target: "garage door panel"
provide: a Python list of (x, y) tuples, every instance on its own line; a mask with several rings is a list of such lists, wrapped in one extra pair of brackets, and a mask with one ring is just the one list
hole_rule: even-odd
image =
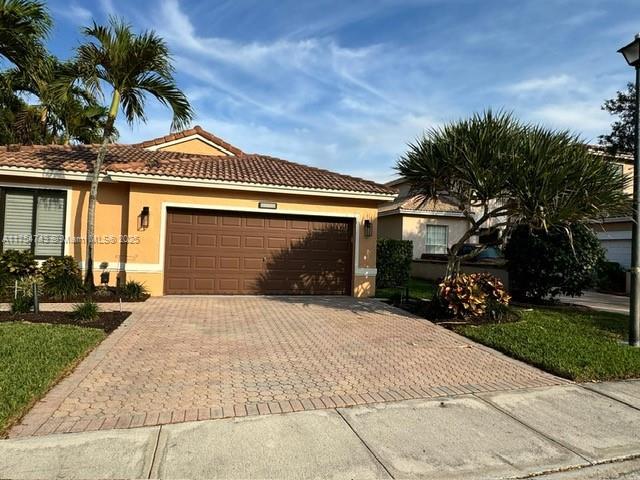
[(258, 271), (262, 271), (264, 262), (262, 257), (259, 258), (243, 257), (243, 269), (247, 270)]
[(222, 226), (233, 226), (237, 227), (241, 226), (242, 220), (242, 218), (238, 216), (223, 216), (221, 217), (222, 221)]
[(208, 234), (202, 233), (197, 233), (196, 238), (195, 247), (202, 247), (206, 248), (215, 247), (217, 244), (217, 235)]
[(219, 262), (219, 268), (223, 270), (236, 270), (234, 271), (240, 270), (241, 261), (241, 257), (220, 257)]
[(176, 224), (186, 224), (191, 225), (193, 221), (193, 215), (188, 213), (175, 213), (170, 220), (171, 223)]
[(192, 233), (182, 233), (172, 232), (170, 236), (169, 246), (192, 246)]
[(265, 219), (263, 218), (251, 217), (245, 219), (245, 225), (250, 228), (258, 228), (263, 229), (265, 226)]
[(220, 240), (220, 247), (224, 247), (239, 248), (241, 247), (241, 236), (237, 235), (221, 235)]
[(245, 236), (244, 239), (244, 247), (252, 249), (253, 248), (264, 248), (265, 242), (264, 237), (260, 236)]
[(194, 268), (197, 270), (204, 270), (213, 271), (216, 266), (216, 256), (204, 256), (196, 256), (192, 257), (193, 261)]
[(168, 267), (178, 269), (187, 269), (191, 267), (191, 257), (184, 255), (170, 255), (168, 258)]
[(267, 248), (270, 249), (281, 249), (286, 248), (289, 244), (289, 243), (286, 238), (287, 237), (271, 237), (267, 238)]
[(203, 277), (194, 277), (192, 283), (193, 293), (198, 293), (205, 294), (213, 290), (214, 288), (215, 279), (211, 278)]
[(165, 270), (165, 294), (348, 294), (350, 289), (352, 257), (352, 228), (350, 220), (290, 215), (195, 211), (187, 212), (171, 209), (168, 213)]

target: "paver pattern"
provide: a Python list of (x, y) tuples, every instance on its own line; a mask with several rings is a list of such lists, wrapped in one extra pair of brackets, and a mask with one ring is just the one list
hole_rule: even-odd
[(560, 384), (562, 380), (476, 344), (429, 322), (374, 300), (359, 300), (347, 297), (161, 297), (134, 306), (132, 316), (84, 360), (72, 374), (61, 382), (25, 416), (21, 424), (12, 429), (10, 437), (164, 424), (196, 420), (329, 408), (416, 398), (424, 398)]

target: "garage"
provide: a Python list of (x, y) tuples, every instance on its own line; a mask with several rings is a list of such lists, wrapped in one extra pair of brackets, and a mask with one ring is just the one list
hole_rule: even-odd
[(217, 294), (350, 295), (353, 259), (353, 220), (343, 218), (257, 213), (246, 213), (188, 209), (168, 209), (166, 225), (164, 287), (165, 294)]

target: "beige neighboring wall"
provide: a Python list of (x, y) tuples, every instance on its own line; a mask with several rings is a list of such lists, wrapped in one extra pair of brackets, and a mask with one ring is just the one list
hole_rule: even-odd
[[(358, 296), (374, 295), (375, 284), (377, 213), (378, 202), (317, 196), (272, 194), (258, 192), (188, 187), (176, 187), (147, 184), (131, 184), (130, 189), (128, 230), (130, 234), (140, 236), (140, 243), (128, 245), (127, 264), (127, 279), (143, 280), (153, 295), (163, 295), (164, 235), (164, 226), (166, 207), (205, 208), (234, 211), (262, 211), (257, 208), (259, 201), (276, 202), (279, 208), (266, 213), (297, 213), (311, 215), (317, 214), (332, 215), (338, 217), (357, 217), (359, 237), (358, 242), (359, 252), (355, 264), (356, 270), (353, 277), (353, 295)], [(148, 206), (150, 210), (149, 228), (141, 230), (138, 225), (138, 215), (144, 206)], [(374, 233), (370, 238), (365, 237), (362, 224), (366, 218), (373, 222)]]
[(414, 258), (421, 258), (421, 254), (426, 253), (426, 225), (444, 225), (448, 226), (448, 247), (451, 247), (467, 231), (468, 227), (467, 220), (463, 218), (443, 216), (422, 216), (402, 215), (402, 239), (413, 241), (413, 254)]
[(387, 239), (402, 240), (402, 235), (403, 231), (402, 226), (402, 215), (396, 214), (398, 215), (392, 215), (380, 216), (378, 219), (378, 237)]
[(210, 155), (221, 156), (227, 155), (226, 153), (216, 148), (212, 145), (206, 142), (196, 138), (188, 139), (182, 141), (178, 141), (169, 145), (161, 146), (156, 150), (161, 151), (165, 151), (178, 152), (190, 154)]

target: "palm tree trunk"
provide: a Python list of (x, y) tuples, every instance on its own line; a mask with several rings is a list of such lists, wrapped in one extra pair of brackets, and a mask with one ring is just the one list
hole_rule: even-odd
[(107, 153), (107, 149), (119, 107), (120, 95), (118, 91), (114, 89), (111, 105), (103, 133), (103, 139), (94, 165), (89, 196), (87, 219), (86, 250), (85, 275), (84, 283), (87, 288), (92, 289), (95, 287), (93, 272), (94, 255), (95, 219), (96, 208), (99, 180), (100, 173)]

